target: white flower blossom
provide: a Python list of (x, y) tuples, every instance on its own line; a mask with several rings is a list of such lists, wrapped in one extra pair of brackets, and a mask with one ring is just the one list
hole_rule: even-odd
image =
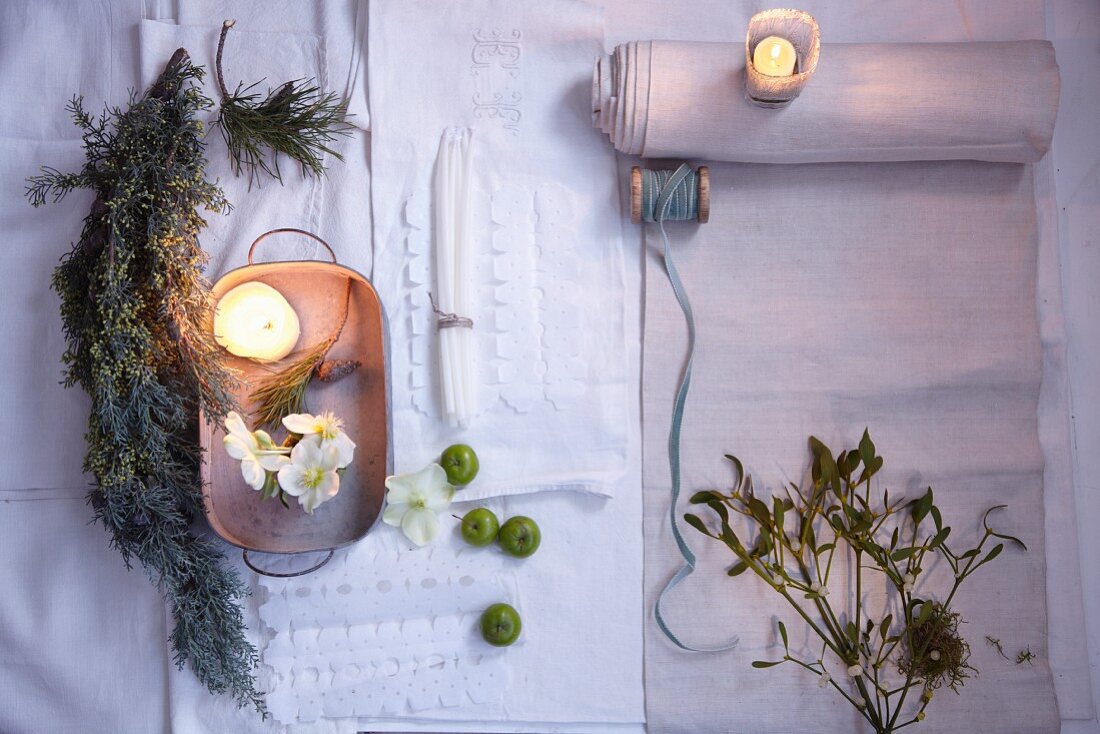
[(431, 542), (438, 533), (440, 527), (437, 513), (450, 505), (455, 491), (453, 486), (448, 483), (445, 470), (437, 463), (433, 463), (418, 472), (392, 476), (386, 478), (387, 496), (387, 506), (383, 515), (383, 521), (391, 526), (400, 527), (406, 536), (418, 546), (424, 546)]
[(288, 431), (302, 435), (302, 442), (311, 442), (322, 448), (332, 447), (336, 449), (338, 468), (345, 468), (352, 462), (356, 445), (343, 430), (344, 423), (331, 412), (327, 411), (316, 416), (306, 413), (289, 415), (282, 419), (283, 425)]
[(340, 477), (337, 471), (340, 462), (338, 450), (335, 446), (327, 446), (313, 442), (302, 441), (295, 446), (291, 453), (290, 461), (278, 471), (278, 481), (284, 492), (298, 498), (299, 503), (309, 515), (321, 504), (336, 496), (339, 490)]
[(241, 416), (235, 410), (226, 415), (224, 426), (226, 433), (223, 439), (223, 444), (229, 456), (241, 462), (241, 473), (246, 483), (253, 489), (258, 491), (262, 489), (267, 477), (267, 471), (277, 471), (289, 461), (266, 432), (261, 430), (250, 432)]

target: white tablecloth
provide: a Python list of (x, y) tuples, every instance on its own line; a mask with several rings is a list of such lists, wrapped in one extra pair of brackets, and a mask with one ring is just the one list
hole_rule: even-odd
[[(100, 527), (85, 525), (84, 482), (79, 470), (86, 402), (81, 394), (58, 387), (56, 362), (62, 350), (56, 298), (47, 288), (50, 271), (76, 234), (90, 198), (77, 196), (47, 211), (32, 211), (22, 200), (22, 179), (42, 163), (73, 170), (83, 161), (79, 142), (61, 110), (70, 93), (84, 92), (92, 108), (104, 97), (119, 104), (137, 80), (137, 23), (143, 13), (141, 0), (98, 0), (82, 3), (18, 0), (0, 5), (0, 84), (6, 104), (0, 111), (0, 222), (9, 236), (0, 301), (6, 340), (0, 351), (0, 437), (6, 450), (0, 458), (0, 685), (6, 705), (0, 706), (0, 731), (156, 730), (209, 731), (224, 705), (199, 690), (190, 673), (170, 671), (162, 606), (139, 569), (126, 574)], [(525, 648), (528, 687), (545, 692), (545, 711), (559, 715), (578, 688), (599, 686), (592, 676), (560, 677), (539, 670), (539, 658), (562, 654), (556, 641), (574, 638), (587, 594), (619, 594), (632, 613), (607, 625), (610, 637), (587, 636), (571, 647), (579, 670), (606, 656), (627, 656), (639, 674), (622, 686), (636, 700), (637, 717), (614, 724), (554, 728), (588, 732), (638, 729), (641, 713), (641, 598), (640, 507), (624, 489), (612, 506), (579, 504), (567, 495), (547, 495), (508, 507), (558, 518), (556, 534), (578, 550), (557, 583), (525, 590), (525, 603), (540, 608), (540, 641)], [(1037, 168), (1041, 231), (1039, 289), (1045, 362), (1040, 424), (1045, 460), (1052, 659), (1062, 717), (1068, 720), (1093, 718), (1084, 651), (1065, 404), (1064, 357), (1051, 167), (1046, 162)], [(998, 0), (930, 1), (918, 5), (902, 0), (811, 6), (832, 41), (989, 40), (1042, 37), (1045, 32), (1041, 8), (1018, 12)], [(608, 0), (607, 43), (653, 37), (723, 40), (742, 35), (747, 10), (738, 3), (706, 2), (690, 7), (666, 3)], [(637, 374), (639, 285), (642, 265), (639, 236), (633, 251), (628, 248), (628, 343), (632, 344), (632, 374)], [(596, 572), (584, 548), (590, 533), (612, 533), (625, 547)], [(546, 731), (545, 725), (479, 723), (448, 727), (458, 731)], [(438, 730), (440, 725), (379, 721), (374, 730)], [(635, 452), (624, 487), (637, 492), (640, 461)], [(48, 450), (24, 441), (40, 426), (49, 439)]]

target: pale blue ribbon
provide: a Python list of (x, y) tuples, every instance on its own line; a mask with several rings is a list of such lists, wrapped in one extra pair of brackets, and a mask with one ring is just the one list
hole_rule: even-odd
[[(688, 349), (687, 358), (675, 399), (669, 434), (668, 451), (671, 476), (671, 501), (669, 517), (673, 536), (685, 563), (668, 582), (660, 593), (654, 608), (654, 617), (659, 628), (678, 648), (693, 652), (719, 652), (732, 649), (739, 639), (735, 637), (728, 643), (717, 647), (693, 647), (682, 642), (670, 629), (661, 612), (661, 604), (666, 594), (695, 571), (696, 557), (679, 531), (677, 520), (677, 504), (680, 492), (680, 450), (681, 430), (686, 400), (690, 389), (696, 334), (694, 317), (689, 298), (674, 263), (671, 247), (664, 224), (677, 191), (694, 170), (684, 162), (671, 174), (661, 187), (653, 209), (652, 220), (658, 223), (663, 242), (663, 259), (671, 286), (684, 315), (688, 333)], [(676, 212), (676, 218), (680, 218), (681, 212)]]

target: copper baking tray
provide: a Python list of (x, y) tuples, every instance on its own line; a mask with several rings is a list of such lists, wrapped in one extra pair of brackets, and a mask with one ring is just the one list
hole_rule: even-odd
[[(230, 289), (248, 281), (261, 281), (280, 291), (299, 315), (301, 329), (298, 350), (311, 346), (332, 334), (343, 313), (343, 301), (350, 281), (348, 321), (328, 356), (332, 359), (356, 359), (363, 366), (334, 383), (312, 382), (305, 402), (310, 413), (331, 410), (345, 421), (345, 429), (357, 445), (354, 460), (342, 478), (338, 495), (307, 515), (294, 500), (288, 510), (276, 499), (263, 499), (243, 481), (238, 464), (222, 450), (224, 430), (201, 420), (200, 443), (205, 453), (202, 473), (205, 516), (215, 532), (227, 542), (243, 549), (245, 562), (257, 573), (280, 576), (302, 575), (324, 565), (335, 550), (358, 541), (375, 525), (383, 508), (386, 478), (392, 471), (386, 316), (378, 296), (370, 281), (355, 271), (337, 264), (332, 248), (317, 236), (301, 230), (279, 229), (260, 235), (249, 250), (247, 265), (225, 274), (212, 288), (215, 301)], [(253, 264), (253, 254), (258, 243), (269, 235), (289, 231), (320, 241), (332, 257), (332, 262), (288, 261)], [(258, 568), (250, 561), (249, 552), (297, 554), (329, 551), (320, 563), (296, 573), (275, 573)], [(273, 366), (230, 355), (228, 364), (239, 372), (241, 387), (236, 395), (243, 415), (253, 409), (248, 396), (257, 381), (295, 357), (297, 352)], [(283, 433), (272, 434), (278, 442)]]

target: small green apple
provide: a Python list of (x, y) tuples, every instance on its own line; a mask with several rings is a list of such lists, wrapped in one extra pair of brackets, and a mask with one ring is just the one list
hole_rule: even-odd
[(479, 472), (479, 461), (476, 453), (470, 446), (463, 444), (455, 444), (445, 449), (442, 453), (440, 463), (444, 469), (449, 483), (456, 486), (463, 486), (472, 482)]
[(461, 533), (464, 540), (471, 545), (481, 547), (489, 545), (496, 539), (500, 526), (497, 516), (490, 510), (486, 508), (477, 508), (470, 511), (463, 516), (461, 526)]
[(525, 558), (534, 554), (540, 546), (541, 540), (541, 535), (538, 525), (531, 518), (524, 516), (516, 516), (509, 519), (501, 526), (497, 539), (504, 552), (517, 558)]
[(505, 603), (498, 603), (490, 606), (482, 615), (480, 619), (482, 636), (489, 644), (500, 647), (508, 646), (514, 643), (520, 635), (522, 627), (521, 619), (517, 611), (511, 606)]

